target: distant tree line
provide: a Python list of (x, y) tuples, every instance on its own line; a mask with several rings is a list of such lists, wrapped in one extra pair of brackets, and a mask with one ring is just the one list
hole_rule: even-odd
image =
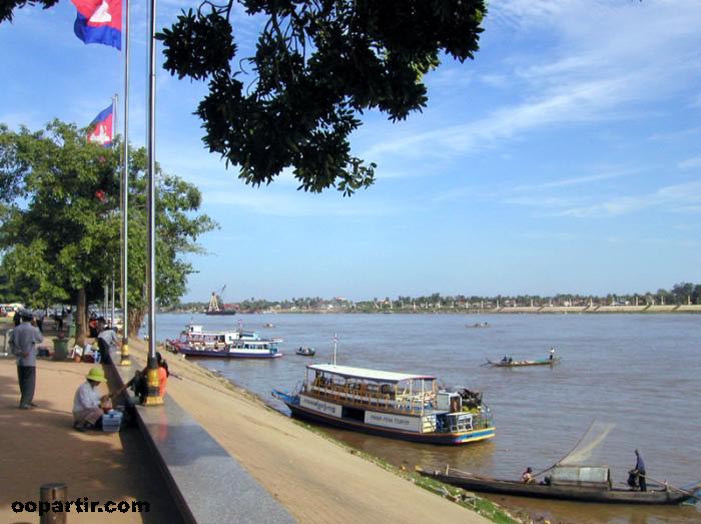
[[(561, 293), (552, 296), (534, 295), (507, 295), (485, 296), (460, 294), (444, 296), (439, 293), (414, 297), (401, 295), (394, 299), (388, 297), (354, 301), (338, 297), (330, 299), (315, 297), (294, 298), (277, 301), (249, 298), (234, 305), (241, 312), (256, 312), (276, 310), (289, 311), (344, 311), (373, 312), (393, 310), (404, 311), (419, 310), (493, 309), (497, 307), (579, 307), (583, 306), (670, 305), (701, 304), (701, 285), (687, 282), (680, 282), (668, 290), (660, 288), (655, 292), (597, 295), (592, 295)], [(207, 302), (189, 302), (177, 305), (170, 310), (186, 310), (190, 311), (205, 310)]]

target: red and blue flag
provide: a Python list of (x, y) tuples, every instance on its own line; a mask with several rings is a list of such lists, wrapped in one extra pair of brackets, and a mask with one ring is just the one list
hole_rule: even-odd
[(122, 8), (122, 0), (72, 0), (78, 11), (74, 27), (74, 31), (77, 37), (82, 40), (85, 44), (98, 43), (114, 47), (121, 50)]
[(110, 147), (113, 139), (113, 107), (111, 104), (109, 107), (100, 112), (94, 120), (90, 124), (87, 138), (89, 142), (99, 144), (105, 147)]

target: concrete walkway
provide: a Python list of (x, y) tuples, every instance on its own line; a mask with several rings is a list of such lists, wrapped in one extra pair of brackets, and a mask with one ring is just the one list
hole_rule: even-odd
[(0, 518), (0, 522), (7, 524), (39, 523), (38, 513), (14, 513), (11, 507), (13, 502), (38, 501), (40, 485), (58, 481), (67, 484), (69, 500), (86, 497), (91, 502), (147, 501), (151, 504), (149, 513), (125, 512), (77, 513), (74, 506), (66, 516), (68, 524), (106, 524), (115, 523), (180, 524), (181, 520), (168, 493), (163, 479), (156, 465), (147, 453), (147, 447), (138, 428), (127, 428), (117, 433), (88, 432), (82, 433), (73, 430), (71, 412), (74, 393), (92, 365), (44, 360), (39, 360), (37, 368), (37, 386), (35, 400), (39, 407), (32, 410), (17, 410), (19, 395), (15, 359), (0, 359)]

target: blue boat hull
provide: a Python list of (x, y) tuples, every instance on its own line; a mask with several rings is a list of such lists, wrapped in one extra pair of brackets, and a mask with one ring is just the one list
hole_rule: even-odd
[(329, 426), (389, 438), (421, 443), (426, 443), (440, 445), (461, 445), (489, 439), (495, 436), (495, 428), (493, 427), (477, 430), (465, 433), (417, 433), (384, 427), (372, 426), (359, 421), (335, 417), (316, 412), (300, 406), (298, 397), (276, 390), (272, 394), (285, 403), (295, 417)]

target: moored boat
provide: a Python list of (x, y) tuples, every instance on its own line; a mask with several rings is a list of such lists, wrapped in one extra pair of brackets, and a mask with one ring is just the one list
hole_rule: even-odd
[(179, 338), (165, 341), (169, 347), (173, 347), (176, 345), (185, 346), (190, 345), (197, 349), (206, 348), (222, 348), (226, 345), (241, 340), (261, 340), (260, 336), (256, 333), (252, 331), (245, 331), (240, 328), (233, 331), (213, 332), (205, 332), (202, 325), (190, 324), (180, 333)]
[(697, 497), (693, 493), (701, 487), (700, 483), (687, 490), (665, 486), (658, 490), (642, 491), (612, 487), (610, 471), (607, 466), (556, 466), (550, 473), (547, 483), (526, 483), (514, 480), (506, 480), (483, 477), (461, 472), (451, 472), (447, 467), (445, 472), (417, 470), (421, 475), (471, 491), (517, 496), (601, 503), (664, 505), (677, 504)]
[(213, 346), (208, 346), (172, 341), (171, 346), (175, 352), (189, 356), (202, 357), (229, 358), (278, 358), (284, 355), (279, 351), (277, 342), (273, 340), (257, 340), (239, 339), (227, 344), (217, 344)]
[(449, 445), (457, 445), (493, 438), (495, 431), (490, 410), (482, 401), (480, 393), (475, 393), (466, 389), (460, 392), (439, 390), (434, 376), (389, 372), (329, 364), (308, 364), (305, 380), (297, 392), (291, 394), (275, 389), (273, 395), (284, 402), (296, 417), (346, 429), (415, 442)]

